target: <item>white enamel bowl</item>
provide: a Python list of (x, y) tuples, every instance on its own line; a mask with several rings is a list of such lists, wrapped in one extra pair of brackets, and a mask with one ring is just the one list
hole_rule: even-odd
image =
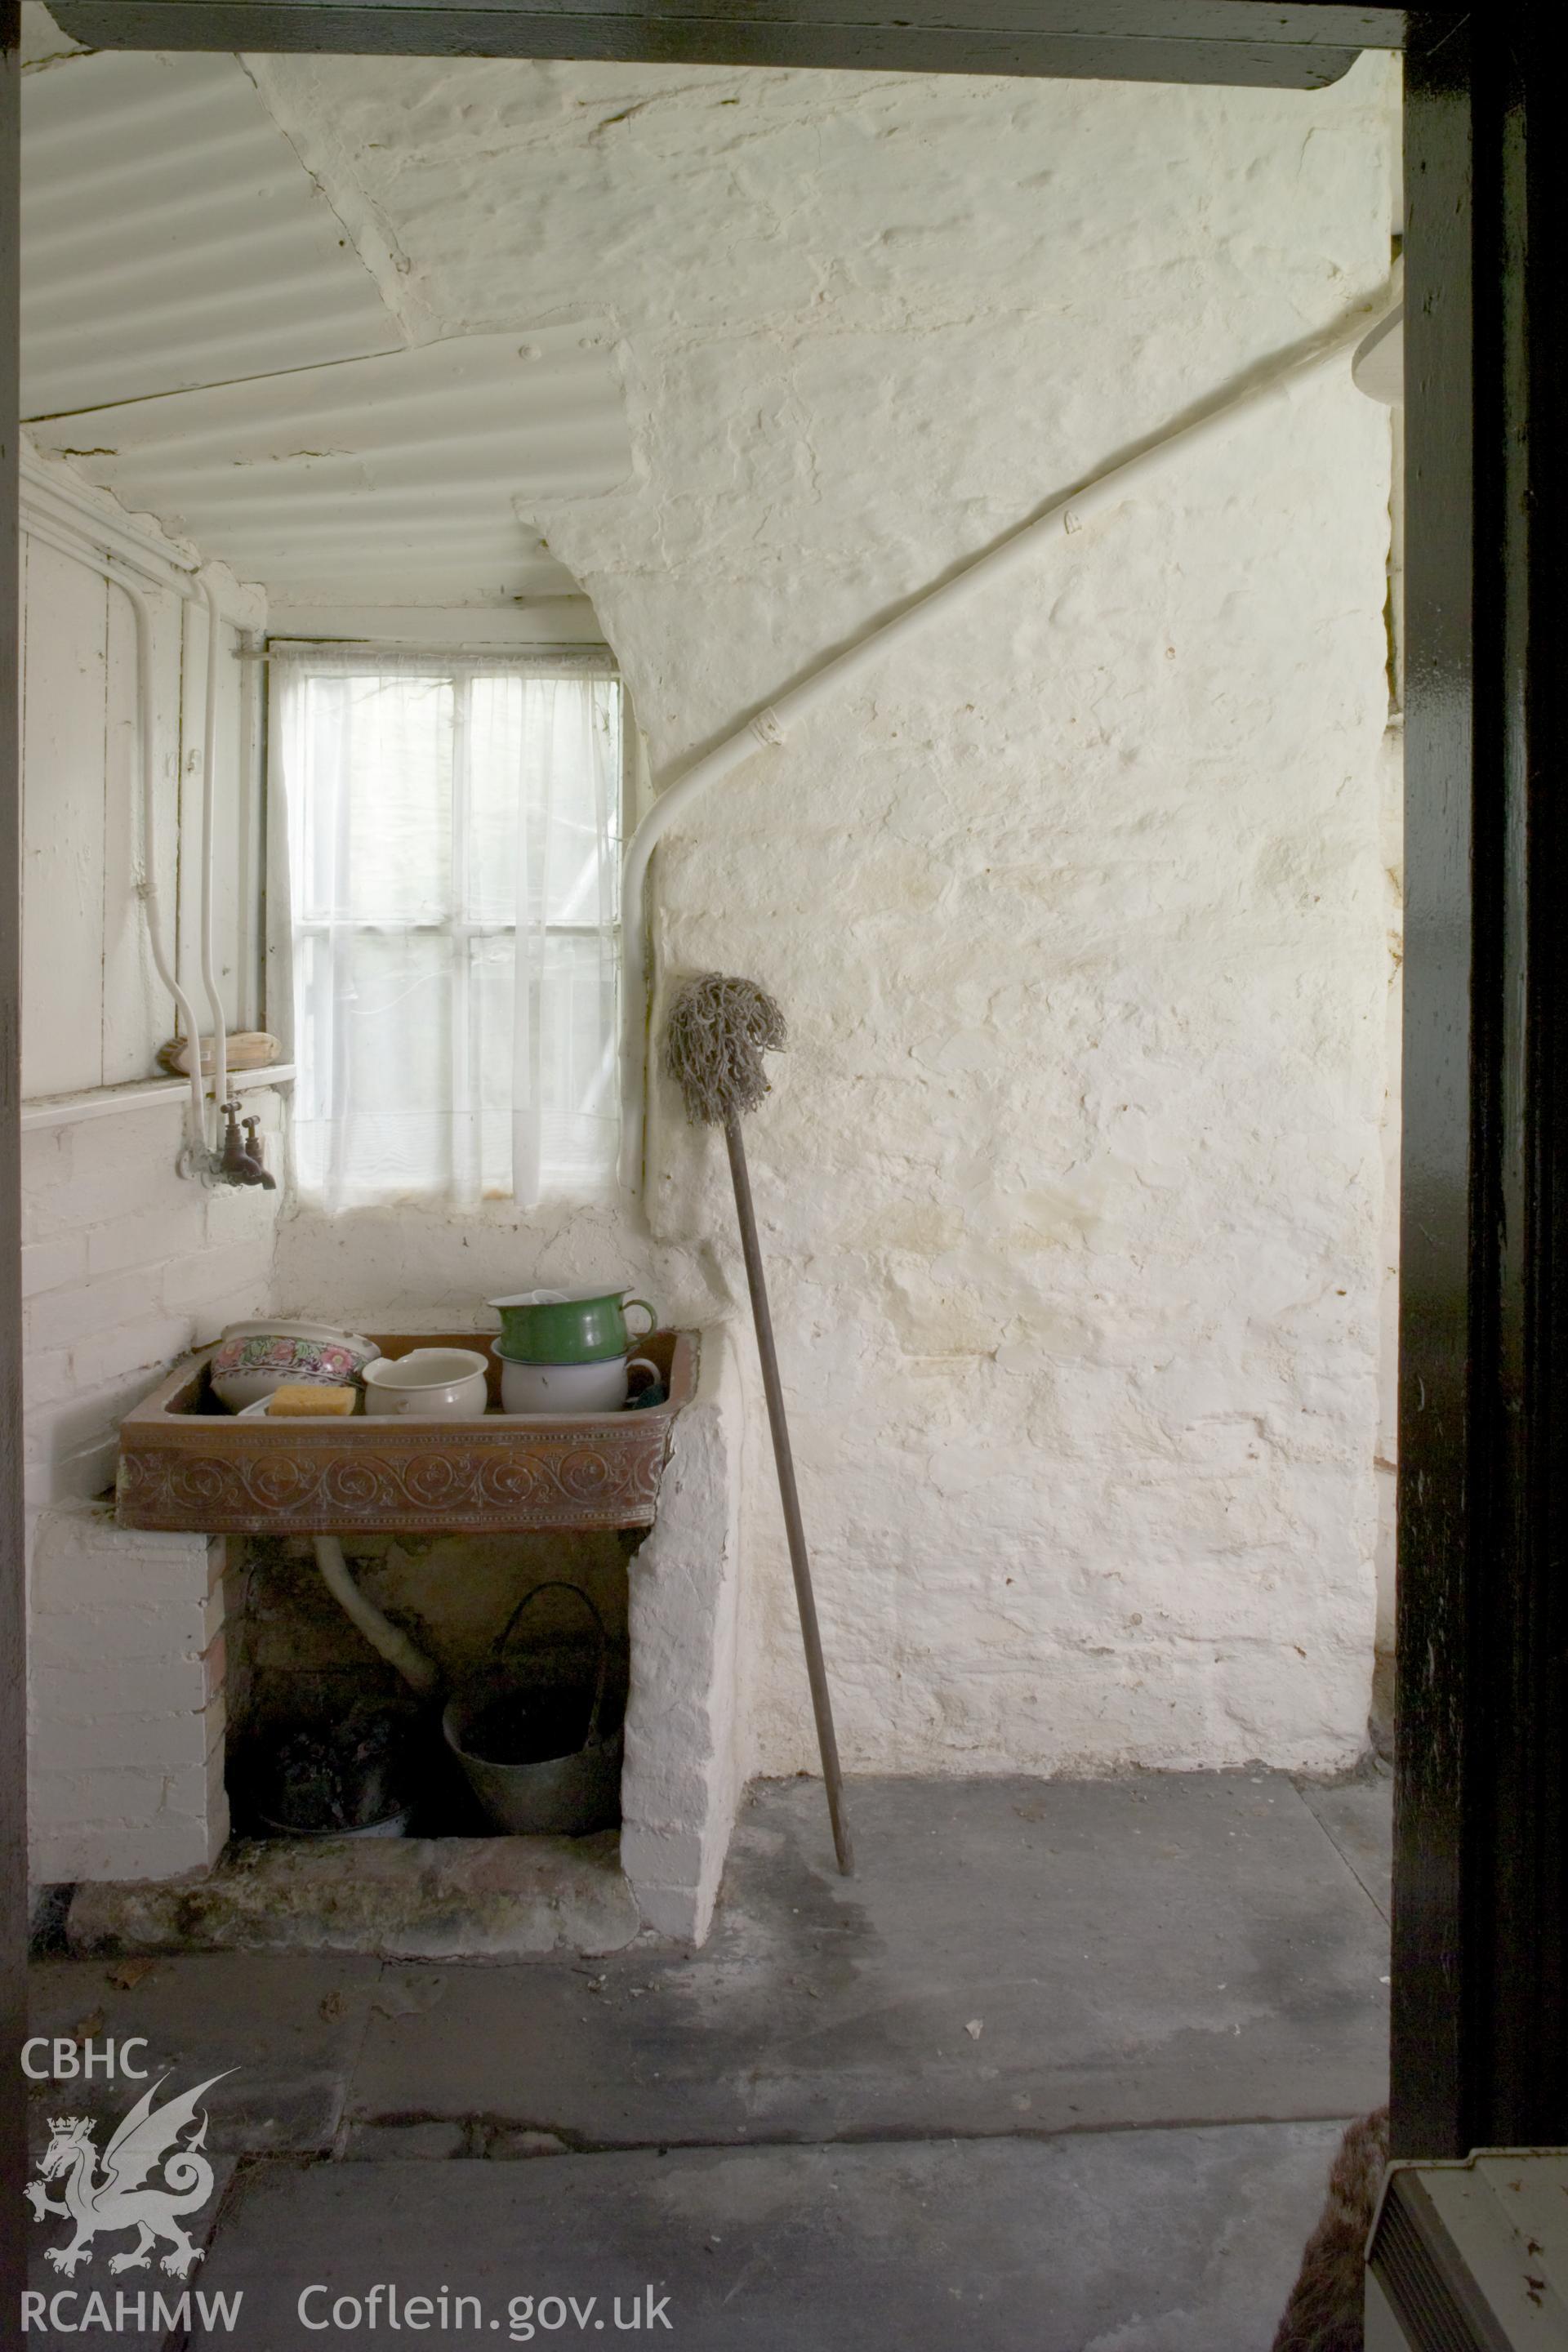
[(622, 1356), (596, 1362), (572, 1364), (542, 1364), (517, 1362), (502, 1354), (498, 1339), (491, 1347), (501, 1366), (502, 1411), (514, 1415), (575, 1415), (619, 1411), (626, 1402), (631, 1370), (645, 1369), (660, 1380), (664, 1376), (648, 1360)]
[(364, 1408), (367, 1415), (388, 1414), (472, 1418), (483, 1415), (489, 1399), (484, 1356), (467, 1349), (432, 1348), (414, 1349), (395, 1359), (382, 1357), (364, 1368)]

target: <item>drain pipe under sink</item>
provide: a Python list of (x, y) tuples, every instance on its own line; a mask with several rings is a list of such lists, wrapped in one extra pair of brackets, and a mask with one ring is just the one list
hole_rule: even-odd
[(331, 1535), (317, 1535), (313, 1539), (317, 1566), (329, 1591), (364, 1637), (417, 1693), (427, 1696), (436, 1687), (440, 1678), (437, 1665), (377, 1609), (357, 1586), (347, 1566), (341, 1541)]

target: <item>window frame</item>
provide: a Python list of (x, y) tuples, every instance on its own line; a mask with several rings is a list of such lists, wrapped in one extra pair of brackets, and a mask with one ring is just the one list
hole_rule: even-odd
[[(304, 936), (327, 937), (335, 926), (329, 919), (306, 917), (294, 908), (289, 822), (280, 773), (281, 751), (274, 696), (279, 672), (309, 673), (319, 657), (318, 675), (374, 676), (379, 667), (457, 681), (523, 671), (545, 677), (584, 674), (613, 679), (620, 695), (615, 852), (615, 922), (545, 922), (545, 937), (608, 938), (616, 974), (616, 1006), (608, 1045), (616, 1076), (612, 1093), (618, 1132), (622, 1111), (624, 909), (620, 879), (625, 849), (640, 811), (638, 740), (626, 682), (612, 648), (603, 641), (522, 644), (428, 643), (386, 639), (302, 638), (292, 633), (268, 638), (257, 656), (267, 680), (262, 703), (262, 807), (264, 833), (266, 969), (263, 990), (264, 1017), (303, 1084), (304, 1072), (296, 1012), (296, 941)], [(468, 941), (517, 936), (516, 920), (489, 922), (456, 917), (444, 922), (356, 919), (354, 929)], [(441, 1201), (442, 1213), (460, 1217), (518, 1205), (510, 1192), (483, 1187), (482, 1171), (479, 1201), (469, 1204), (438, 1192), (391, 1194), (384, 1201), (349, 1203), (349, 1212)], [(553, 1205), (600, 1206), (613, 1194), (616, 1178), (608, 1172), (602, 1190), (545, 1188), (541, 1200)], [(287, 1125), (291, 1187), (300, 1199), (291, 1118)], [(455, 956), (452, 968), (471, 984), (471, 970)], [(363, 672), (344, 667), (346, 657), (363, 655)], [(325, 1208), (314, 1193), (301, 1196), (314, 1211)], [(455, 854), (459, 841), (455, 814), (453, 837)]]

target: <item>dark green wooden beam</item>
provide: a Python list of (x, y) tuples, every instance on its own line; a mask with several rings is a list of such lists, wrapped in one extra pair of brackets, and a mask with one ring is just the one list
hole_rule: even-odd
[(95, 48), (510, 57), (1001, 74), (1306, 89), (1337, 81), (1364, 47), (1398, 48), (1405, 39), (1405, 10), (1344, 0), (58, 0), (52, 12), (64, 32)]

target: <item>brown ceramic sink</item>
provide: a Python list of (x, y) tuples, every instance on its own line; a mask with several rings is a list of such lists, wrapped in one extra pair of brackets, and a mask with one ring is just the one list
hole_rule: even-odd
[(226, 1413), (207, 1387), (208, 1351), (188, 1358), (122, 1422), (115, 1515), (121, 1526), (208, 1533), (489, 1532), (651, 1526), (676, 1413), (695, 1393), (698, 1344), (695, 1333), (660, 1330), (637, 1345), (664, 1370), (670, 1396), (660, 1407), (572, 1417), (507, 1416), (499, 1412), (500, 1367), (489, 1353), (491, 1334), (370, 1334), (387, 1356), (422, 1346), (478, 1347), (487, 1353), (492, 1409), (481, 1417), (459, 1420), (393, 1415), (341, 1419), (247, 1419)]

